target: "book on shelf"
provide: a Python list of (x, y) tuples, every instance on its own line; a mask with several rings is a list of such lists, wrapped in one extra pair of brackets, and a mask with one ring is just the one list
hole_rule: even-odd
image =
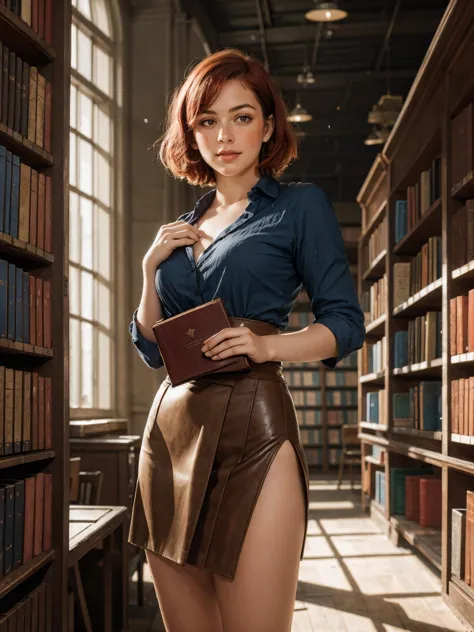
[(8, 456), (13, 454), (41, 450), (50, 450), (52, 446), (52, 377), (44, 376), (35, 371), (26, 371), (0, 366), (0, 401), (4, 402), (0, 410), (0, 455)]
[(410, 387), (407, 392), (393, 393), (392, 401), (393, 409), (393, 428), (408, 428), (427, 431), (438, 431), (442, 430), (442, 383), (438, 380), (433, 381), (422, 381), (417, 385)]
[(451, 254), (452, 268), (456, 269), (474, 260), (474, 200), (467, 200), (462, 207), (457, 210), (452, 216), (451, 223), (451, 232), (452, 236), (451, 245)]
[(441, 357), (442, 346), (441, 331), (442, 313), (437, 311), (428, 312), (424, 315), (416, 317), (408, 322), (408, 329), (394, 332), (394, 368), (400, 368), (409, 365), (424, 362), (430, 362), (435, 359)]
[(385, 506), (385, 482), (386, 478), (385, 476), (385, 472), (377, 470), (375, 473), (375, 499), (378, 504), (383, 507)]
[(412, 476), (417, 475), (428, 476), (432, 475), (432, 469), (427, 467), (410, 468), (406, 467), (392, 467), (390, 470), (390, 514), (405, 516), (406, 506), (406, 501), (405, 480), (407, 476)]
[(384, 335), (381, 339), (374, 343), (368, 342), (365, 343), (362, 348), (362, 374), (378, 373), (384, 370), (386, 359), (386, 338)]
[(465, 582), (470, 586), (472, 586), (474, 582), (474, 492), (469, 489), (466, 493), (466, 521), (465, 544)]
[(25, 630), (37, 632), (46, 632), (51, 629), (51, 587), (44, 582), (32, 590), (29, 590), (26, 595), (16, 592), (14, 594), (15, 599), (11, 598), (9, 594), (2, 602), (0, 609), (0, 632), (9, 632), (15, 630)]
[(452, 433), (467, 436), (474, 436), (474, 376), (456, 379), (451, 381), (451, 429)]
[(383, 315), (385, 313), (385, 309), (387, 288), (387, 278), (385, 274), (382, 278), (372, 284), (368, 290), (361, 292), (359, 299), (361, 308), (364, 312), (366, 326)]
[(442, 480), (438, 477), (425, 477), (420, 479), (419, 485), (420, 487), (420, 492), (419, 513), (420, 511), (419, 522), (420, 526), (424, 528), (441, 528), (442, 510)]
[(467, 294), (456, 296), (450, 299), (450, 351), (451, 355), (457, 355), (470, 352), (474, 352), (474, 289), (470, 289)]
[(466, 520), (466, 508), (452, 508), (452, 515), (451, 540), (451, 574), (459, 579), (464, 579), (465, 565), (465, 542)]
[(385, 410), (385, 391), (381, 388), (380, 390), (368, 392), (366, 394), (366, 413), (365, 417), (368, 422), (373, 423), (384, 423), (386, 419)]
[(374, 229), (370, 235), (368, 240), (363, 244), (361, 251), (361, 257), (362, 269), (365, 270), (369, 268), (374, 260), (379, 256), (381, 252), (387, 249), (387, 220), (385, 216), (379, 224)]

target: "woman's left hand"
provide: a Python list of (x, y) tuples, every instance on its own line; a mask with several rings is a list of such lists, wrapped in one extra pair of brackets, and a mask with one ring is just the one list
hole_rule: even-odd
[(268, 336), (260, 336), (254, 333), (246, 326), (226, 328), (204, 341), (204, 345), (201, 350), (206, 356), (215, 360), (219, 360), (238, 355), (247, 355), (254, 363), (262, 363), (270, 360), (270, 353), (267, 340)]

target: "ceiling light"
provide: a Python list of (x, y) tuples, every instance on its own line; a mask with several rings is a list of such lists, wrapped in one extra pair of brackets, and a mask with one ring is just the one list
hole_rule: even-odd
[(301, 84), (307, 85), (314, 84), (316, 81), (315, 77), (313, 73), (309, 68), (305, 67), (302, 73), (300, 73), (297, 77), (297, 82)]
[(364, 144), (368, 146), (372, 146), (376, 145), (383, 144), (384, 141), (381, 139), (377, 133), (377, 130), (374, 128), (366, 139), (365, 138)]
[(306, 111), (300, 103), (297, 103), (290, 113), (287, 118), (289, 122), (296, 123), (307, 122), (312, 120), (312, 115)]
[(368, 116), (368, 122), (373, 125), (386, 126), (393, 127), (401, 111), (403, 104), (403, 99), (401, 96), (397, 96), (386, 94), (381, 96), (378, 103), (373, 106)]
[(321, 2), (317, 1), (315, 8), (309, 11), (305, 15), (307, 20), (319, 22), (334, 22), (344, 19), (349, 15), (345, 10), (340, 9), (337, 2)]

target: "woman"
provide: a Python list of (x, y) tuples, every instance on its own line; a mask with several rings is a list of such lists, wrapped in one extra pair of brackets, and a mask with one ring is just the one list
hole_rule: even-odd
[[(155, 369), (164, 366), (151, 328), (156, 321), (221, 297), (233, 325), (204, 342), (202, 352), (215, 359), (246, 353), (252, 367), (248, 374), (218, 373), (172, 388), (167, 377), (158, 390), (145, 427), (129, 541), (145, 548), (165, 624), (169, 632), (288, 632), (291, 626), (299, 566), (303, 553), (308, 515), (308, 473), (295, 411), (281, 368), (284, 361), (321, 361), (330, 368), (364, 343), (364, 326), (335, 213), (321, 189), (311, 184), (280, 184), (276, 179), (296, 156), (296, 145), (281, 98), (262, 63), (237, 50), (228, 49), (209, 55), (194, 68), (174, 94), (160, 151), (161, 160), (174, 176), (195, 185), (216, 187), (197, 202), (194, 209), (161, 228), (143, 260), (143, 293), (129, 329), (134, 343), (145, 364)], [(299, 332), (281, 334), (302, 284), (309, 294), (315, 323)]]

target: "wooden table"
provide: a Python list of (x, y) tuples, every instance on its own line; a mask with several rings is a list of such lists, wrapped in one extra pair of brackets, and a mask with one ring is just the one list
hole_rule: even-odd
[(127, 542), (128, 512), (127, 507), (93, 506), (70, 506), (68, 566), (70, 570), (70, 583), (75, 595), (75, 600), (80, 610), (86, 631), (121, 632), (128, 630), (128, 551)]

